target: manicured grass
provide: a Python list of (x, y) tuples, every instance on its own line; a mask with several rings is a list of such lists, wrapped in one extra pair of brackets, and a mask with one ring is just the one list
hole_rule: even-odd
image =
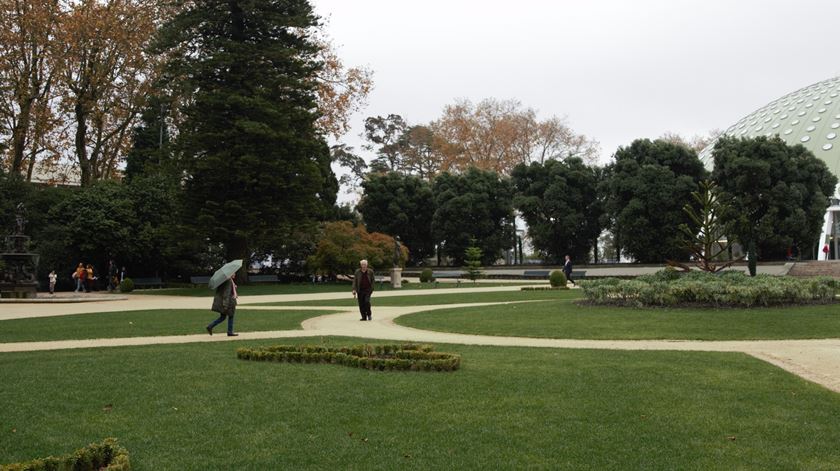
[[(76, 339), (105, 338), (196, 334), (206, 334), (205, 327), (219, 315), (208, 310), (183, 310), (156, 310), (111, 312), (10, 320), (0, 321), (0, 342), (38, 341)], [(332, 312), (324, 310), (284, 311), (250, 310), (241, 308), (236, 311), (234, 329), (241, 332), (255, 331), (288, 330), (301, 329), (300, 324), (303, 320)], [(216, 333), (225, 333), (227, 320), (215, 328)]]
[[(243, 296), (260, 295), (293, 294), (325, 293), (340, 292), (351, 292), (351, 282), (340, 283), (314, 283), (266, 284), (242, 285), (238, 287), (238, 294)], [(172, 288), (135, 290), (130, 294), (162, 295), (206, 297), (212, 297), (214, 292), (204, 287), (196, 287), (194, 288)], [(541, 284), (537, 282), (505, 283), (482, 283), (462, 282), (460, 287), (479, 288), (489, 288), (501, 286), (526, 285)], [(402, 289), (436, 289), (434, 283), (412, 283), (404, 284)], [(388, 283), (376, 283), (376, 290), (388, 291), (393, 290)], [(456, 283), (439, 283), (438, 288), (456, 288)]]
[[(399, 296), (377, 297), (377, 292), (373, 293), (371, 300), (373, 308), (380, 306), (413, 306), (470, 303), (541, 300), (564, 299), (578, 299), (580, 296), (578, 292), (571, 290), (537, 290), (535, 291), (517, 291), (456, 293), (432, 295)], [(354, 306), (358, 303), (349, 293), (346, 299), (287, 302), (266, 303), (250, 304), (257, 306)]]
[(439, 310), (413, 314), (396, 318), (396, 324), (428, 330), (489, 335), (579, 339), (672, 339), (695, 340), (840, 338), (840, 305), (818, 305), (775, 308), (731, 309), (641, 309), (621, 307), (584, 306), (568, 301), (555, 301), (511, 305)]
[[(0, 354), (0, 395), (7, 406), (0, 408), (0, 464), (67, 452), (113, 435), (130, 451), (132, 468), (138, 471), (162, 469), (209, 470), (252, 469), (672, 469), (840, 469), (840, 396), (744, 354), (681, 352), (637, 352), (443, 346), (436, 349), (463, 355), (463, 369), (453, 373), (375, 372), (332, 365), (263, 363), (237, 360), (234, 351), (237, 345), (318, 342), (322, 339), (219, 343)], [(327, 339), (331, 345), (360, 343), (357, 339)]]

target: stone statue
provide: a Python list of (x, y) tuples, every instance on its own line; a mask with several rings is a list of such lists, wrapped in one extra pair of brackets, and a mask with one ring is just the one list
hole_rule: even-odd
[(393, 268), (399, 268), (402, 254), (401, 249), (401, 244), (399, 236), (395, 236), (394, 241), (394, 253)]
[(16, 212), (15, 216), (16, 224), (14, 235), (24, 235), (24, 231), (26, 222), (26, 209), (23, 201), (16, 206)]

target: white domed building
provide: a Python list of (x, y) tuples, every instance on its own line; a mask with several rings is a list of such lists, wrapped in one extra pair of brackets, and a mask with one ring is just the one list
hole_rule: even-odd
[[(724, 135), (747, 138), (777, 135), (791, 145), (800, 144), (807, 148), (817, 157), (825, 162), (831, 172), (840, 179), (840, 105), (840, 77), (835, 77), (803, 88), (773, 101), (745, 117), (725, 130)], [(818, 254), (819, 261), (837, 257), (840, 251), (840, 185), (838, 185), (826, 213), (822, 233), (819, 240), (819, 246), (830, 245), (833, 249), (826, 254), (821, 249)], [(709, 169), (713, 167), (712, 156), (714, 142), (700, 152), (700, 158)]]

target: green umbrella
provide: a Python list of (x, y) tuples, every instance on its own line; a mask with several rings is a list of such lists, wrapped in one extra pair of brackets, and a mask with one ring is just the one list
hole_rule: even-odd
[(214, 290), (217, 288), (227, 280), (242, 267), (243, 261), (239, 259), (230, 262), (226, 264), (214, 273), (210, 279), (208, 285), (210, 289)]

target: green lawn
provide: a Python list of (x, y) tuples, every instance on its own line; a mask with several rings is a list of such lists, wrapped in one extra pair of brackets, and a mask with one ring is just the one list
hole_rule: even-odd
[[(124, 311), (8, 320), (0, 321), (0, 342), (38, 341), (53, 340), (178, 335), (206, 333), (204, 328), (219, 315), (207, 310), (171, 310)], [(301, 329), (300, 324), (303, 320), (332, 312), (323, 310), (289, 311), (280, 310), (274, 311), (240, 309), (236, 311), (234, 329), (240, 332)], [(215, 328), (216, 333), (224, 334), (226, 330), (226, 321)]]
[[(295, 294), (351, 292), (351, 285), (348, 281), (344, 283), (314, 283), (266, 284), (243, 285), (238, 287), (238, 294), (243, 296), (260, 295)], [(134, 290), (131, 294), (161, 295), (207, 297), (213, 296), (214, 292), (204, 287), (196, 287), (194, 288), (175, 288)], [(489, 288), (503, 286), (526, 285), (541, 284), (537, 282), (493, 283), (482, 283), (462, 282), (460, 287), (479, 288)], [(416, 283), (404, 284), (402, 289), (426, 289), (457, 288), (455, 283), (442, 282), (436, 287), (434, 283)], [(386, 283), (376, 283), (376, 290), (390, 291), (395, 290)]]
[[(534, 291), (517, 291), (457, 293), (433, 295), (398, 296), (378, 297), (375, 291), (372, 296), (371, 302), (374, 309), (378, 306), (411, 306), (491, 302), (524, 301), (564, 299), (577, 299), (581, 296), (575, 291), (569, 290), (536, 290)], [(260, 306), (357, 306), (357, 301), (349, 293), (346, 299), (286, 302), (258, 303), (249, 305)]]
[(840, 338), (840, 308), (837, 304), (775, 308), (735, 309), (640, 309), (620, 307), (584, 306), (562, 300), (512, 305), (439, 310), (413, 314), (396, 318), (397, 324), (420, 329), (473, 334), (576, 339), (672, 339), (695, 340)]
[[(237, 345), (269, 345), (278, 341), (248, 342), (236, 342), (0, 354), (0, 396), (6, 406), (0, 409), (0, 464), (67, 452), (109, 436), (117, 437), (130, 453), (134, 470), (327, 469), (391, 470), (396, 469), (722, 469), (840, 469), (840, 396), (746, 355), (686, 352), (632, 352), (450, 346), (437, 347), (463, 355), (463, 369), (454, 373), (383, 373), (331, 365), (260, 363), (235, 359)], [(284, 339), (282, 343), (329, 341), (331, 345), (360, 343), (357, 339)]]

